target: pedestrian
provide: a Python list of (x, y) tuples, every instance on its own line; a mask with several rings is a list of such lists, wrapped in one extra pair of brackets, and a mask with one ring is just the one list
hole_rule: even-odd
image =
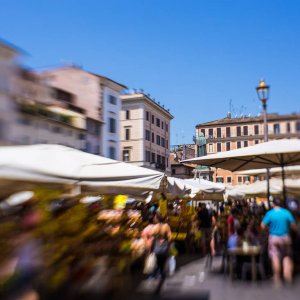
[(276, 287), (280, 287), (282, 285), (280, 276), (281, 270), (281, 260), (282, 262), (283, 272), (283, 276), (286, 282), (290, 284), (292, 283), (293, 266), (292, 251), (292, 245), (291, 238), (289, 234), (290, 227), (296, 230), (296, 225), (295, 220), (291, 213), (286, 209), (281, 207), (281, 202), (279, 198), (274, 198), (272, 206), (274, 207), (269, 211), (267, 212), (262, 221), (261, 226), (262, 229), (269, 228), (269, 255), (271, 259), (272, 263), (273, 273), (274, 279), (274, 283)]
[(240, 227), (240, 223), (238, 219), (237, 218), (237, 212), (236, 208), (232, 208), (230, 214), (227, 219), (228, 231), (228, 237), (236, 233), (237, 229)]
[(154, 218), (154, 222), (155, 224), (152, 231), (153, 235), (152, 251), (155, 253), (157, 260), (157, 267), (154, 273), (155, 278), (156, 277), (161, 277), (162, 281), (164, 280), (166, 276), (165, 271), (165, 267), (167, 260), (169, 256), (169, 251), (172, 234), (171, 235), (171, 230), (169, 225), (166, 221), (166, 218), (157, 213)]
[(210, 247), (211, 227), (211, 217), (207, 208), (205, 204), (201, 204), (200, 202), (199, 207), (200, 209), (198, 213), (199, 226), (199, 230), (200, 230), (202, 234), (201, 237), (202, 251), (205, 256), (208, 252)]

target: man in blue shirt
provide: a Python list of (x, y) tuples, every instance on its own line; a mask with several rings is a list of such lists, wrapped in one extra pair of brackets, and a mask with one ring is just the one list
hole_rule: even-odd
[(286, 209), (282, 208), (280, 205), (280, 199), (274, 199), (273, 204), (273, 209), (267, 212), (265, 216), (262, 221), (261, 225), (262, 229), (269, 227), (269, 255), (272, 261), (272, 265), (274, 276), (274, 282), (277, 287), (281, 285), (280, 273), (281, 269), (281, 259), (283, 263), (283, 272), (284, 278), (286, 282), (290, 283), (292, 282), (293, 266), (292, 254), (291, 239), (289, 233), (290, 228), (296, 228), (295, 220), (291, 213)]

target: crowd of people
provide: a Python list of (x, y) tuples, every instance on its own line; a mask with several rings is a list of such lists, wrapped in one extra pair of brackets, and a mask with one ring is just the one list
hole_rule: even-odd
[[(299, 268), (299, 260), (300, 228), (299, 219), (300, 211), (298, 206), (293, 207), (293, 211), (283, 207), (283, 202), (276, 198), (272, 202), (272, 206), (268, 211), (264, 202), (259, 205), (254, 201), (233, 201), (219, 205), (215, 205), (204, 203), (199, 203), (196, 211), (196, 215), (191, 215), (191, 221), (187, 238), (193, 239), (197, 232), (200, 233), (200, 238), (197, 244), (197, 250), (200, 255), (210, 257), (207, 261), (210, 265), (214, 256), (223, 256), (223, 268), (226, 268), (226, 264), (228, 249), (233, 249), (238, 248), (247, 249), (254, 246), (258, 249), (260, 254), (257, 256), (257, 260), (263, 267), (265, 271), (261, 274), (261, 278), (273, 276), (274, 284), (279, 287), (283, 280), (288, 284), (292, 284), (295, 263)], [(148, 276), (151, 278), (159, 276), (165, 277), (165, 265), (170, 255), (169, 250), (172, 243), (171, 234), (171, 228), (167, 222), (167, 218), (160, 215), (158, 206), (149, 205), (147, 218), (149, 225), (143, 230), (142, 235), (147, 246), (146, 257), (151, 253), (155, 253), (157, 258), (157, 264), (155, 270)], [(237, 278), (242, 277), (242, 264), (251, 262), (251, 257), (245, 255), (241, 256), (237, 255), (235, 258), (235, 275)]]
[[(209, 247), (209, 255), (213, 257), (221, 253), (226, 260), (227, 249), (244, 248), (246, 252), (249, 246), (255, 246), (260, 248), (260, 254), (257, 259), (263, 264), (264, 270), (264, 274), (272, 275), (275, 286), (279, 287), (282, 285), (281, 272), (285, 282), (291, 285), (293, 278), (294, 266), (294, 262), (299, 263), (299, 242), (300, 238), (299, 221), (299, 210), (295, 209), (292, 213), (289, 209), (283, 207), (283, 203), (280, 199), (275, 198), (272, 203), (272, 209), (267, 211), (265, 206), (255, 207), (246, 202), (244, 203), (231, 203), (230, 215), (226, 216), (226, 227), (219, 221), (223, 214), (219, 212), (210, 213), (206, 206), (201, 206), (198, 216), (201, 224), (201, 220), (203, 220), (202, 228), (203, 232), (203, 243)], [(251, 257), (241, 256), (237, 256), (236, 259), (235, 271), (237, 276), (241, 276), (242, 265)], [(211, 216), (210, 221), (211, 231), (208, 230), (209, 224), (207, 215)], [(210, 238), (207, 242), (207, 236), (210, 231)]]

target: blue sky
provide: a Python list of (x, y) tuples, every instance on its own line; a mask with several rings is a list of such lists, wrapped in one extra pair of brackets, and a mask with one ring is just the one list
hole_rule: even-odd
[(142, 88), (166, 106), (175, 117), (171, 126), (171, 144), (192, 142), (196, 124), (224, 117), (229, 109), (229, 100), (232, 99), (233, 113), (240, 115), (242, 112), (256, 116), (260, 111), (260, 105), (254, 88), (262, 77), (271, 87), (268, 111), (282, 113), (300, 112), (300, 20), (299, 15), (300, 1), (268, 0), (243, 0), (102, 0), (28, 0), (24, 1), (0, 0), (0, 36), (23, 49), (29, 54), (24, 58), (27, 65), (34, 68), (49, 67), (67, 63), (76, 63), (86, 69), (109, 77), (132, 88)]

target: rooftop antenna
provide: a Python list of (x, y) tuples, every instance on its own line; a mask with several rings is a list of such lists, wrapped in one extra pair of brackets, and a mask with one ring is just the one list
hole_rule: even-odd
[(232, 99), (230, 99), (229, 102), (229, 112), (231, 115), (232, 111)]
[(184, 144), (184, 139), (185, 137), (183, 129), (181, 132), (182, 134), (182, 144)]

